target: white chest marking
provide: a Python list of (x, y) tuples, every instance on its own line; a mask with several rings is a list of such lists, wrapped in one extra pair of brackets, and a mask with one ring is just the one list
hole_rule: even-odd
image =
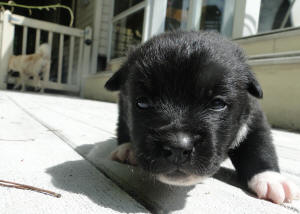
[(248, 133), (249, 129), (248, 125), (247, 124), (243, 124), (239, 130), (237, 134), (235, 139), (230, 148), (235, 148), (239, 146), (241, 142), (245, 139)]

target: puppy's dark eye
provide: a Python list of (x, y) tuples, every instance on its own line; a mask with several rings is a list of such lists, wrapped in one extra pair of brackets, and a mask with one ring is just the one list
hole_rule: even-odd
[(141, 109), (145, 109), (150, 108), (150, 103), (148, 98), (144, 97), (140, 97), (136, 99), (136, 103), (137, 107)]
[(214, 111), (221, 111), (226, 109), (227, 105), (222, 99), (218, 98), (217, 98), (213, 100), (212, 100), (210, 105), (210, 109)]

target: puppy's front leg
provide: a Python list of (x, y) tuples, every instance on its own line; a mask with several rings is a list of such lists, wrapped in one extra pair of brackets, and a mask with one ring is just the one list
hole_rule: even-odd
[(127, 125), (126, 121), (123, 117), (126, 113), (124, 109), (124, 103), (123, 98), (124, 97), (120, 96), (119, 103), (119, 111), (120, 113), (118, 119), (117, 137), (118, 143), (118, 147), (111, 153), (110, 158), (111, 159), (115, 161), (117, 161), (121, 163), (125, 163), (131, 165), (137, 165), (136, 160), (135, 152), (134, 151), (130, 142), (129, 144), (130, 138), (129, 133), (129, 129)]
[(110, 158), (111, 159), (115, 161), (117, 161), (121, 163), (125, 163), (131, 165), (137, 165), (136, 161), (135, 154), (132, 148), (131, 143), (124, 143), (120, 145), (111, 153)]
[(260, 198), (266, 199), (278, 204), (291, 201), (291, 200), (299, 198), (300, 192), (298, 187), (279, 173), (278, 162), (274, 146), (273, 146), (268, 125), (262, 125), (251, 130), (250, 130), (245, 140), (239, 144), (239, 146), (233, 149), (228, 153), (235, 167), (240, 178)]

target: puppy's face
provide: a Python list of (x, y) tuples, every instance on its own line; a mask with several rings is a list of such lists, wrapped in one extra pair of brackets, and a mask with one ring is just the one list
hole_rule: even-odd
[(243, 55), (237, 46), (215, 34), (209, 33), (180, 33), (176, 32), (162, 35), (154, 38), (132, 52), (123, 67), (106, 84), (107, 89), (121, 89), (120, 101), (123, 107), (120, 112), (126, 118), (132, 143), (135, 150), (138, 163), (146, 170), (157, 176), (158, 179), (166, 183), (180, 185), (188, 185), (196, 183), (206, 177), (213, 175), (219, 168), (221, 163), (227, 156), (227, 152), (239, 139), (238, 135), (244, 135), (246, 123), (249, 117), (253, 100), (248, 93), (261, 98), (262, 94), (260, 87), (245, 63)]

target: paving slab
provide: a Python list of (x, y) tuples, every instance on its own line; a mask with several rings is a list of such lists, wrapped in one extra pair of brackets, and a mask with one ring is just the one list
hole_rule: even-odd
[[(115, 132), (117, 115), (117, 108), (116, 104), (65, 97), (14, 93), (5, 94), (17, 105), (22, 107), (29, 115), (45, 127), (52, 131), (63, 142), (71, 147), (113, 181), (122, 189), (154, 213), (269, 213), (300, 213), (300, 201), (295, 201), (290, 204), (277, 205), (270, 202), (258, 199), (241, 187), (236, 177), (236, 175), (230, 161), (225, 162), (222, 169), (214, 177), (204, 182), (193, 187), (177, 187), (166, 185), (156, 181), (140, 169), (117, 163), (109, 160), (108, 156), (112, 150), (116, 147)], [(274, 140), (279, 156), (282, 173), (289, 177), (300, 186), (300, 134), (274, 130), (273, 132)], [(73, 165), (74, 163), (64, 163)], [(65, 188), (57, 186), (63, 190)]]
[(0, 91), (0, 179), (34, 186), (53, 191), (61, 194), (61, 198), (57, 198), (47, 195), (31, 191), (4, 187), (0, 186), (0, 214), (14, 214), (18, 213), (27, 214), (53, 214), (62, 213), (66, 214), (99, 213), (148, 213), (146, 209), (80, 155), (50, 130), (46, 127), (42, 125), (29, 115), (8, 96), (4, 93)]

